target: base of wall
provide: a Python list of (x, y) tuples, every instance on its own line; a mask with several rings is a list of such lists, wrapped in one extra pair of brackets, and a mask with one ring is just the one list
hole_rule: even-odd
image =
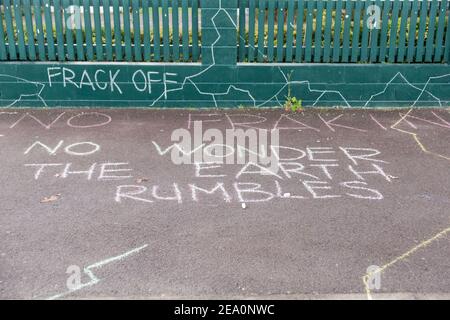
[(450, 106), (450, 64), (406, 64), (402, 65), (370, 64), (242, 64), (231, 66), (190, 64), (94, 63), (56, 63), (20, 62), (20, 63), (0, 63), (0, 107), (179, 107), (188, 108), (211, 107), (274, 107), (283, 105), (289, 93), (301, 101), (305, 107), (446, 107)]

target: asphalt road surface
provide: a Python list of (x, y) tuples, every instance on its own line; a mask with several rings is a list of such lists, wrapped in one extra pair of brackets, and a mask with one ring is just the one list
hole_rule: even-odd
[[(0, 299), (172, 298), (288, 298), (297, 299), (343, 298), (450, 298), (450, 190), (450, 115), (447, 110), (339, 111), (306, 111), (302, 113), (287, 113), (281, 110), (30, 110), (3, 109), (0, 113), (0, 244)], [(257, 145), (272, 151), (270, 162), (264, 165), (249, 158), (242, 162), (209, 164), (209, 159), (193, 159), (187, 150), (199, 149), (222, 160), (212, 149), (229, 141), (204, 141), (201, 134), (222, 133), (234, 128), (268, 133), (270, 143), (259, 137)], [(191, 134), (192, 144), (183, 138), (185, 155), (168, 148), (173, 145), (172, 134)], [(226, 154), (236, 155), (238, 149), (227, 143)], [(276, 132), (263, 129), (280, 129), (277, 143)], [(181, 159), (192, 163), (176, 164)]]

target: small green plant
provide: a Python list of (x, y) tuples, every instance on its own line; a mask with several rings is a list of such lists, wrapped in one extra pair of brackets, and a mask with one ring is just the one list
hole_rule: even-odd
[(287, 98), (286, 96), (285, 109), (287, 111), (298, 112), (303, 111), (302, 100), (297, 99), (296, 97), (288, 96)]
[(289, 73), (287, 77), (288, 79), (288, 93), (284, 106), (286, 111), (289, 112), (298, 112), (303, 110), (302, 101), (302, 100), (294, 96), (292, 96), (291, 81), (291, 77), (292, 73), (293, 72)]

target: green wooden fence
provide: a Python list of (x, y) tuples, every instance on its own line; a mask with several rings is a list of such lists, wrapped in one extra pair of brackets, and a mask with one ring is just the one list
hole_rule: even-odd
[(199, 0), (53, 0), (0, 0), (0, 60), (81, 61), (159, 61), (198, 61), (200, 55), (199, 20)]
[[(258, 62), (335, 62), (388, 62), (392, 63), (413, 62), (443, 62), (446, 58), (446, 50), (449, 44), (446, 40), (448, 21), (448, 0), (388, 0), (384, 1), (344, 0), (331, 1), (325, 0), (240, 0), (239, 43), (239, 61)], [(379, 8), (381, 22), (372, 28), (365, 27), (370, 17), (367, 13), (373, 4)]]
[[(324, 62), (365, 63), (387, 62), (391, 63), (432, 62), (439, 63), (447, 60), (448, 52), (448, 0), (348, 0), (238, 0), (239, 19), (236, 44), (239, 62), (293, 62), (320, 63)], [(59, 61), (112, 61), (197, 62), (201, 57), (201, 6), (199, 0), (0, 0), (0, 60)], [(381, 23), (373, 29), (365, 28), (370, 17), (367, 13), (371, 5), (377, 5), (380, 9)]]

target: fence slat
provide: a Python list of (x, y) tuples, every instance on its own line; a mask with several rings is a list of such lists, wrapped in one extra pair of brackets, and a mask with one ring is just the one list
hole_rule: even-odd
[(286, 47), (286, 54), (285, 61), (288, 62), (292, 62), (293, 58), (293, 54), (294, 40), (293, 38), (295, 10), (295, 4), (294, 0), (289, 0), (288, 6), (287, 23)]
[(198, 15), (199, 17), (198, 8), (198, 1), (200, 0), (192, 0), (193, 4), (192, 5), (192, 61), (196, 63), (199, 59), (199, 53), (200, 55), (199, 48), (199, 22)]
[(126, 61), (132, 61), (133, 59), (132, 47), (131, 40), (131, 32), (130, 11), (130, 1), (128, 0), (123, 0), (123, 27), (124, 33), (125, 53), (125, 57)]
[(369, 37), (370, 31), (367, 25), (368, 20), (369, 16), (367, 14), (367, 10), (369, 5), (369, 1), (364, 1), (363, 10), (362, 28), (361, 49), (360, 61), (363, 62), (368, 62), (369, 52)]
[(342, 0), (337, 0), (336, 4), (335, 23), (334, 29), (333, 48), (333, 62), (339, 62), (340, 58), (340, 50), (341, 46), (340, 35), (341, 30), (342, 12)]
[(23, 0), (23, 9), (25, 16), (25, 22), (27, 34), (27, 39), (28, 59), (29, 59), (33, 61), (36, 60), (36, 54), (35, 41), (36, 43), (35, 37), (32, 19), (32, 10), (30, 0)]
[(275, 28), (275, 12), (276, 2), (274, 1), (269, 1), (268, 8), (268, 43), (267, 58), (269, 62), (273, 62), (274, 60), (274, 50)]
[(353, 1), (347, 1), (346, 0), (345, 5), (344, 27), (343, 41), (342, 62), (348, 62), (349, 58), (350, 50), (350, 27), (352, 19), (353, 3)]
[[(378, 21), (374, 21), (369, 36), (370, 48), (369, 61), (372, 62), (376, 62), (378, 58), (378, 47), (379, 33), (380, 33), (378, 28), (380, 27)], [(380, 0), (376, 0), (376, 4), (375, 2), (376, 8), (382, 10), (383, 4), (384, 3)], [(371, 3), (371, 5), (373, 4), (375, 3)]]
[(15, 30), (17, 35), (17, 39), (19, 52), (19, 59), (22, 60), (26, 60), (27, 56), (25, 44), (25, 39), (23, 25), (22, 12), (21, 1), (19, 0), (15, 0), (13, 1), (14, 5), (14, 10), (15, 26)]
[(398, 21), (400, 8), (402, 4), (403, 3), (399, 1), (395, 1), (394, 4), (391, 17), (391, 27), (389, 39), (389, 53), (388, 62), (392, 63), (395, 62), (396, 56), (396, 48), (398, 36)]
[[(34, 16), (36, 27), (36, 32), (38, 43), (39, 60), (43, 61), (47, 60), (47, 57), (45, 53), (44, 27), (42, 25), (42, 17), (40, 13), (41, 11), (41, 4), (39, 0), (34, 0)], [(67, 44), (68, 48), (70, 46), (68, 42)], [(39, 12), (39, 14), (35, 13)], [(73, 46), (72, 44), (72, 48), (73, 50)]]
[(112, 38), (111, 14), (110, 9), (111, 8), (110, 4), (110, 0), (103, 0), (103, 14), (104, 26), (105, 34), (106, 60), (110, 61), (113, 59)]
[(78, 25), (77, 25), (75, 37), (76, 41), (76, 52), (77, 60), (79, 61), (83, 61), (85, 60), (84, 47), (84, 42), (82, 28), (81, 17), (81, 11), (80, 0), (73, 0), (73, 3), (77, 11), (76, 14), (79, 14), (80, 16), (76, 17)]
[(284, 22), (285, 0), (278, 0), (278, 13), (277, 17), (278, 21), (277, 26), (277, 54), (276, 52), (277, 58), (277, 62), (282, 62), (284, 58), (284, 36), (285, 32), (284, 27), (285, 23)]
[[(448, 0), (443, 0), (440, 4), (440, 9), (437, 33), (435, 43), (434, 62), (440, 62), (442, 59), (442, 51), (443, 39), (445, 23), (447, 8)], [(450, 30), (447, 30), (447, 32), (450, 32)]]
[(9, 55), (10, 60), (17, 60), (16, 42), (14, 32), (14, 28), (12, 20), (11, 5), (10, 0), (5, 0), (4, 3), (4, 13), (6, 25), (8, 41), (8, 45)]
[(62, 20), (62, 15), (61, 10), (60, 0), (54, 0), (54, 13), (55, 25), (57, 44), (58, 60), (60, 61), (64, 61), (66, 60), (65, 53), (64, 36)]
[[(173, 47), (172, 52), (173, 60), (175, 61), (179, 61), (180, 57), (180, 41), (179, 20), (179, 5), (178, 0), (172, 0), (172, 32), (173, 36), (172, 39)], [(145, 22), (145, 18), (144, 16), (144, 20)]]
[(401, 19), (399, 37), (398, 51), (397, 58), (397, 62), (403, 62), (405, 57), (406, 33), (408, 19), (409, 13), (410, 3), (411, 2), (407, 1), (403, 3), (402, 13), (401, 14)]
[(161, 59), (160, 36), (160, 31), (159, 4), (159, 0), (152, 0), (152, 5), (153, 27), (153, 44), (154, 60), (156, 61), (160, 61)]
[[(169, 5), (168, 0), (162, 0), (162, 9), (163, 31), (163, 49), (164, 61), (166, 62), (170, 61), (171, 57), (170, 56), (170, 38), (169, 11)], [(183, 37), (184, 39), (184, 35), (183, 33)], [(184, 17), (184, 12), (183, 15)], [(183, 45), (184, 47), (184, 42)]]
[(298, 2), (297, 19), (296, 32), (297, 30), (296, 37), (296, 55), (295, 53), (296, 59), (295, 59), (298, 63), (302, 62), (303, 44), (303, 32), (304, 10), (304, 0), (299, 0)]
[[(99, 0), (93, 0), (94, 22), (94, 26), (95, 44), (96, 60), (98, 61), (102, 61), (104, 60), (103, 51), (103, 46), (101, 22), (100, 9), (100, 5)], [(124, 12), (125, 14), (125, 9)]]
[(416, 35), (417, 21), (419, 6), (419, 0), (414, 0), (412, 5), (410, 21), (408, 28), (409, 36), (408, 40), (407, 57), (407, 61), (410, 63), (414, 61), (414, 56), (416, 43)]
[(427, 1), (422, 1), (422, 5), (420, 11), (420, 17), (418, 37), (417, 44), (417, 50), (416, 55), (415, 62), (422, 62), (423, 60), (424, 44), (424, 40), (427, 23), (427, 19), (428, 3)]
[(432, 62), (434, 50), (434, 40), (436, 21), (437, 14), (438, 0), (432, 0), (432, 2), (429, 17), (427, 37), (425, 55), (425, 62)]
[(312, 48), (313, 44), (312, 43), (313, 25), (314, 13), (314, 4), (316, 4), (312, 1), (308, 1), (307, 5), (306, 20), (306, 27), (305, 48), (305, 62), (311, 62)]
[(86, 59), (91, 61), (94, 60), (94, 56), (93, 35), (90, 8), (90, 0), (83, 0), (83, 9), (84, 31), (84, 36), (86, 48)]
[[(113, 9), (114, 31), (114, 40), (115, 58), (118, 62), (123, 60), (122, 41), (122, 34), (121, 30), (122, 30), (120, 18), (120, 8), (119, 3), (118, 1), (112, 1)], [(89, 55), (89, 46), (88, 48), (88, 57)], [(86, 15), (85, 18), (86, 20)], [(90, 20), (90, 15), (89, 18)], [(87, 38), (87, 33), (86, 36)]]
[(257, 32), (258, 36), (257, 57), (257, 61), (259, 62), (263, 62), (265, 54), (264, 53), (265, 45), (264, 41), (265, 35), (265, 29), (266, 7), (266, 1), (264, 0), (259, 0), (258, 21), (258, 27)]
[(3, 23), (3, 19), (1, 11), (0, 12), (0, 60), (7, 60), (7, 54), (5, 42), (5, 33)]
[(450, 16), (447, 20), (447, 27), (446, 29), (447, 31), (445, 39), (444, 61), (448, 64), (450, 64)]
[(332, 18), (332, 14), (333, 8), (335, 4), (334, 1), (327, 1), (326, 4), (326, 21), (325, 26), (324, 41), (324, 45), (323, 62), (330, 62), (331, 44), (331, 37), (332, 23), (333, 19)]
[(385, 62), (387, 59), (387, 47), (388, 43), (389, 25), (390, 13), (392, 5), (392, 1), (384, 1), (383, 11), (381, 24), (380, 39), (380, 43), (379, 62)]
[(75, 61), (75, 54), (73, 42), (73, 30), (74, 26), (73, 21), (71, 18), (70, 5), (71, 5), (70, 0), (63, 0), (63, 14), (65, 23), (64, 24), (64, 29), (66, 45), (67, 53), (67, 57), (69, 61)]
[(316, 25), (316, 28), (314, 36), (315, 37), (314, 42), (314, 62), (320, 62), (322, 58), (321, 51), (322, 53), (322, 33), (323, 27), (322, 23), (323, 17), (323, 5), (324, 5), (322, 0), (318, 0), (317, 3)]
[(248, 56), (247, 58), (249, 62), (253, 62), (255, 57), (255, 12), (256, 8), (255, 1), (257, 0), (249, 0), (249, 18), (248, 45)]
[(140, 19), (140, 1), (138, 0), (132, 0), (132, 8), (133, 30), (133, 34), (134, 56), (134, 61), (142, 61), (141, 40)]
[(245, 1), (239, 1), (239, 49), (238, 47), (239, 52), (238, 57), (239, 55), (239, 59), (240, 63), (245, 61), (245, 57), (246, 33), (246, 8), (244, 2)]
[(189, 61), (189, 21), (188, 2), (187, 0), (183, 0), (182, 5), (182, 35), (183, 55), (183, 60), (185, 61)]

